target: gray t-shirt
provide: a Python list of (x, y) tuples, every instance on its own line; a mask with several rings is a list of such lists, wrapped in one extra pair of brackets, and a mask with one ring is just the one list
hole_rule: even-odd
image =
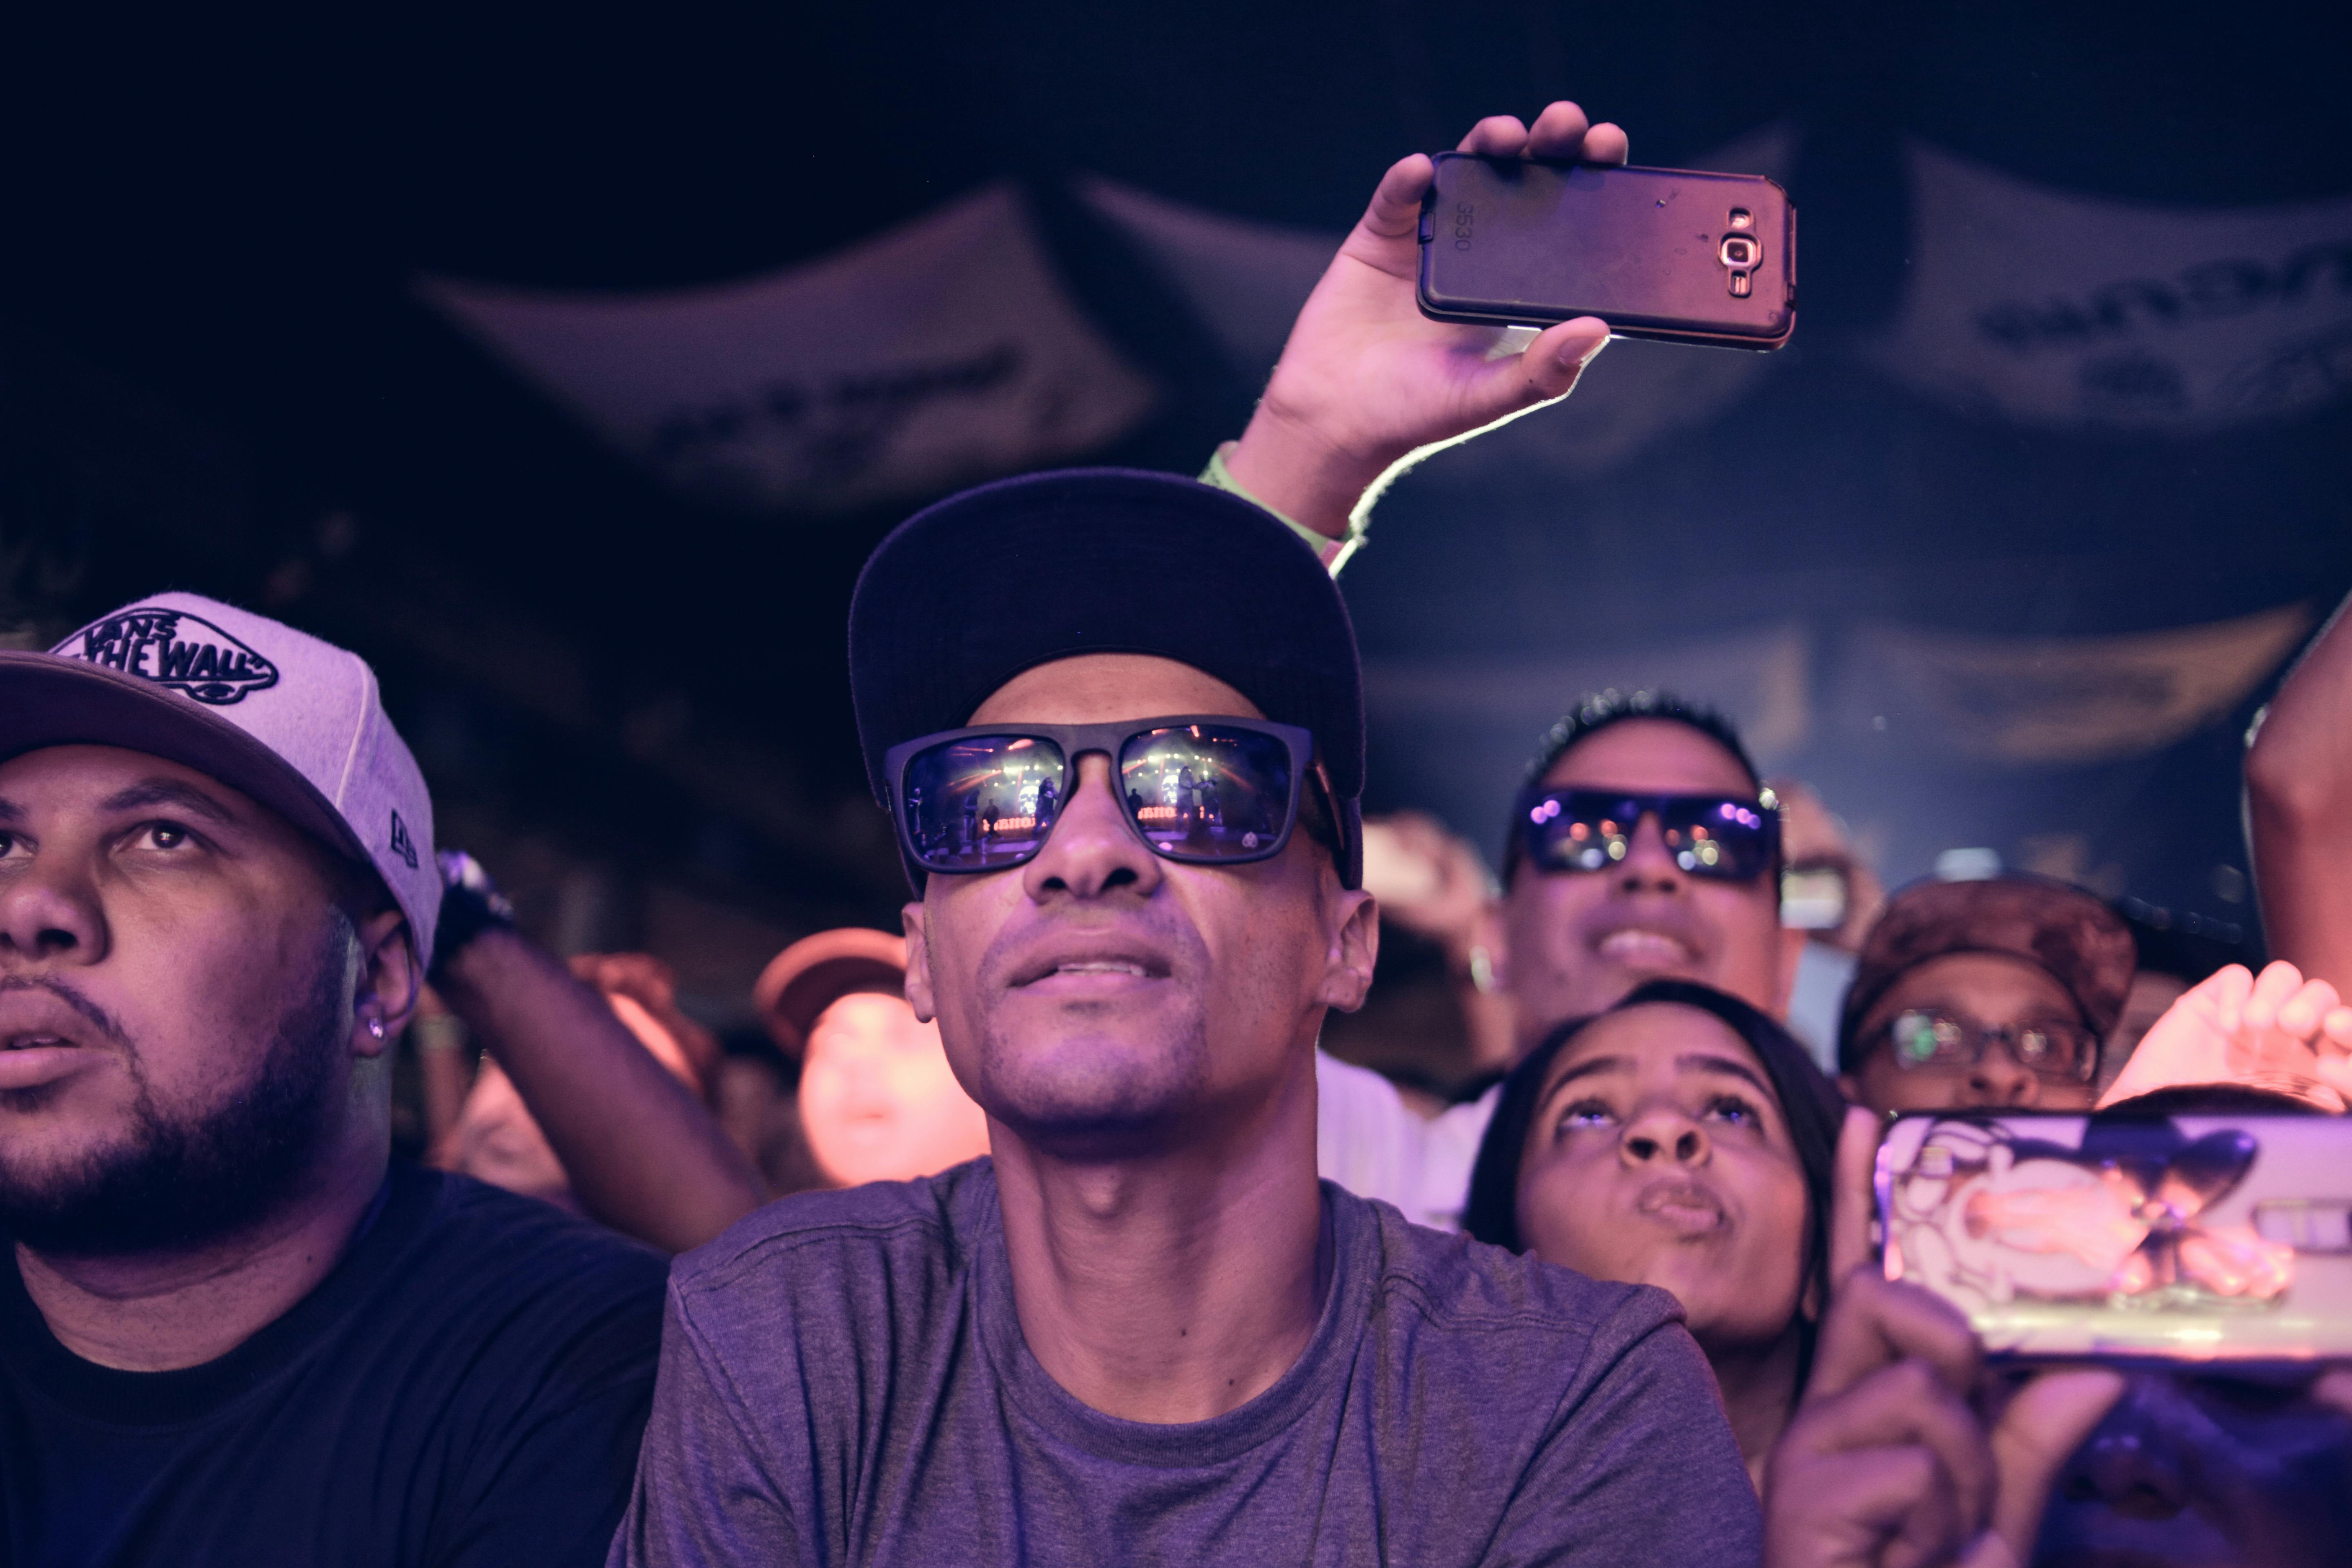
[(1656, 1289), (1609, 1284), (1405, 1222), (1395, 1210), (1323, 1184), (1335, 1264), (1325, 1310), (1300, 1360), (1267, 1391), (1236, 1410), (1196, 1424), (1143, 1425), (1097, 1413), (1064, 1391), (1029, 1352), (1015, 1314), (992, 1167), (984, 1158), (931, 1180), (798, 1196), (771, 1205), (674, 1265), (654, 1412), (612, 1563), (662, 1568), (727, 1564), (1745, 1564), (1759, 1555), (1759, 1509), (1710, 1374), (1671, 1297)]

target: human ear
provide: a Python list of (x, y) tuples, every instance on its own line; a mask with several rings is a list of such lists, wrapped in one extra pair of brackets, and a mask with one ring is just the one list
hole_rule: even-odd
[(918, 900), (901, 907), (902, 928), (906, 941), (907, 969), (904, 984), (905, 998), (919, 1022), (931, 1023), (937, 1019), (935, 998), (929, 969), (925, 905)]
[(355, 931), (361, 955), (361, 975), (353, 1000), (355, 1018), (354, 1053), (365, 1057), (382, 1056), (404, 1029), (417, 1006), (423, 979), (405, 916), (397, 909), (386, 909), (369, 915), (357, 923)]
[(1339, 916), (1326, 955), (1325, 975), (1317, 998), (1320, 1003), (1343, 1012), (1353, 1012), (1363, 1004), (1372, 980), (1379, 943), (1379, 914), (1377, 903), (1368, 892), (1342, 889), (1330, 906)]

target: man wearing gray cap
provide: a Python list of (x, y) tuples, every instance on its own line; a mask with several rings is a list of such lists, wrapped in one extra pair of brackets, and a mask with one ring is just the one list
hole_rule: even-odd
[(1282, 524), (1239, 498), (1168, 476), (1105, 470), (1012, 479), (954, 497), (904, 524), (868, 561), (850, 612), (853, 693), (866, 761), (918, 897), (905, 908), (908, 1000), (939, 1025), (952, 1069), (988, 1117), (992, 1154), (932, 1180), (794, 1197), (763, 1210), (675, 1267), (654, 1415), (615, 1564), (797, 1563), (1682, 1563), (1754, 1559), (1758, 1507), (1705, 1364), (1664, 1291), (1605, 1283), (1433, 1231), (1316, 1178), (1315, 1040), (1327, 1009), (1359, 1005), (1374, 964), (1375, 914), (1360, 887), (1361, 693), (1352, 630), (1330, 577)]
[(596, 1561), (619, 1513), (650, 1390), (661, 1276), (659, 1258), (547, 1207), (463, 1179), (389, 1164), (389, 1048), (415, 1005), (442, 900), (430, 801), (362, 659), (275, 622), (192, 595), (171, 593), (114, 611), (44, 653), (0, 652), (0, 1561), (66, 1568), (145, 1564), (491, 1564)]

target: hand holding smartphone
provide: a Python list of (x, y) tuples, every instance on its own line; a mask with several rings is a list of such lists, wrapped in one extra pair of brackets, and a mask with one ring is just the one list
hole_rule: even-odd
[(1539, 325), (1591, 314), (1607, 321), (1614, 335), (1760, 351), (1783, 347), (1794, 331), (1796, 294), (1794, 205), (1779, 184), (1760, 176), (1623, 166), (1611, 167), (1457, 153), (1440, 154), (1420, 216), (1417, 300), (1422, 314), (1439, 321), (1495, 325)]

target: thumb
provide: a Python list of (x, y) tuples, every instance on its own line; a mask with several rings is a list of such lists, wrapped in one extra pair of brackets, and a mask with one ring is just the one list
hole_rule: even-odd
[(1872, 1260), (1871, 1226), (1875, 1211), (1874, 1172), (1880, 1138), (1878, 1116), (1864, 1107), (1848, 1108), (1838, 1138), (1834, 1162), (1827, 1249), (1832, 1289)]
[(1547, 328), (1517, 353), (1507, 352), (1509, 343), (1524, 329), (1511, 329), (1481, 363), (1470, 367), (1458, 382), (1459, 423), (1479, 432), (1566, 395), (1575, 386), (1583, 371), (1608, 343), (1608, 327), (1597, 318), (1581, 317)]
[[(1496, 362), (1496, 371), (1517, 370), (1517, 387), (1507, 405), (1496, 410), (1496, 415), (1566, 395), (1574, 386), (1583, 372), (1609, 343), (1607, 324), (1595, 317), (1582, 317), (1551, 326), (1538, 336), (1517, 357), (1515, 367), (1507, 360)], [(1496, 377), (1507, 385), (1511, 376)]]

